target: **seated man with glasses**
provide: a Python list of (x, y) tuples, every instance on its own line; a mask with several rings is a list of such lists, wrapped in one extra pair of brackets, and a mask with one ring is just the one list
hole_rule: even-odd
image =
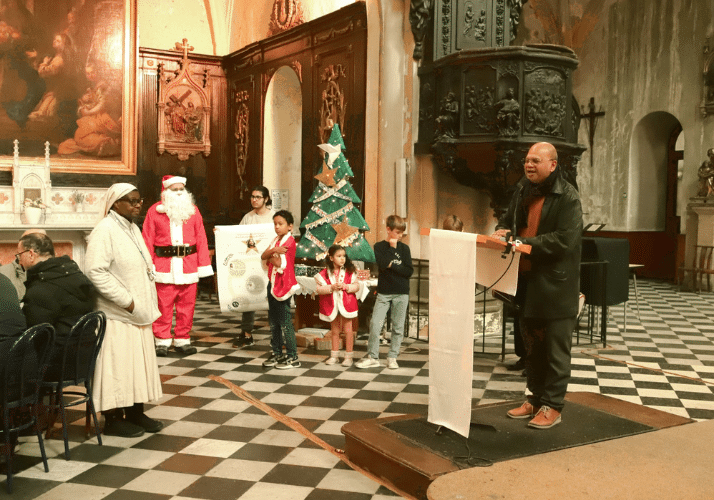
[[(25, 271), (20, 264), (17, 255), (14, 260), (9, 263), (0, 266), (0, 274), (6, 276), (17, 291), (18, 299), (21, 301), (25, 293), (25, 280), (26, 278)], [(42, 229), (27, 229), (21, 236), (21, 238), (29, 234), (35, 233), (44, 234), (46, 235), (46, 231)]]
[(55, 345), (47, 374), (48, 379), (59, 376), (62, 353), (61, 349), (73, 326), (80, 317), (94, 310), (95, 300), (95, 287), (68, 255), (56, 257), (53, 243), (46, 234), (32, 233), (21, 237), (17, 249), (16, 259), (26, 271), (25, 293), (22, 307), (28, 327), (43, 323), (51, 323), (55, 329)]
[[(185, 190), (186, 178), (168, 175), (163, 177), (161, 201), (149, 207), (143, 227), (142, 234), (152, 258), (156, 273), (156, 286), (161, 317), (153, 323), (156, 356), (166, 356), (173, 342), (174, 349), (181, 354), (189, 355), (198, 352), (191, 344), (190, 335), (192, 327), (199, 278), (213, 275), (207, 240), (202, 218), (191, 194)], [(176, 319), (173, 340), (171, 330), (174, 308), (176, 309)]]

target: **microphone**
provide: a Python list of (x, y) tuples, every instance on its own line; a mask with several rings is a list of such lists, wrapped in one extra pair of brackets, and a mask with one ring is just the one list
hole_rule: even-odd
[(510, 254), (512, 250), (512, 246), (513, 246), (511, 239), (512, 239), (512, 234), (510, 231), (506, 233), (505, 240), (506, 245), (504, 250), (502, 253), (501, 258), (506, 259), (509, 253)]

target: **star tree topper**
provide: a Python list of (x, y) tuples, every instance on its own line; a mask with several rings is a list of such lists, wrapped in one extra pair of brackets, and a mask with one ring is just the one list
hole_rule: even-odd
[(327, 164), (330, 168), (335, 160), (341, 153), (341, 144), (334, 144), (325, 143), (317, 146), (328, 154)]

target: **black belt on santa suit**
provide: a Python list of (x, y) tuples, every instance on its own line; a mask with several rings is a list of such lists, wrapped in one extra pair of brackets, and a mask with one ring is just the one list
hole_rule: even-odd
[(159, 257), (184, 257), (192, 254), (197, 252), (197, 246), (195, 245), (187, 246), (189, 245), (181, 246), (154, 246), (155, 254)]

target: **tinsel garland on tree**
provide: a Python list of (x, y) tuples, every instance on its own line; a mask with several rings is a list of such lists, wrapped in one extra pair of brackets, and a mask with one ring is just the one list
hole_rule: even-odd
[(299, 227), (307, 229), (297, 246), (296, 257), (319, 260), (324, 259), (330, 246), (337, 243), (345, 248), (349, 259), (367, 262), (375, 262), (375, 257), (372, 248), (362, 234), (370, 229), (356, 205), (361, 202), (348, 179), (354, 175), (344, 154), (345, 148), (339, 126), (335, 123), (327, 144), (318, 146), (326, 152), (322, 172), (315, 177), (319, 182), (309, 200), (313, 205)]

